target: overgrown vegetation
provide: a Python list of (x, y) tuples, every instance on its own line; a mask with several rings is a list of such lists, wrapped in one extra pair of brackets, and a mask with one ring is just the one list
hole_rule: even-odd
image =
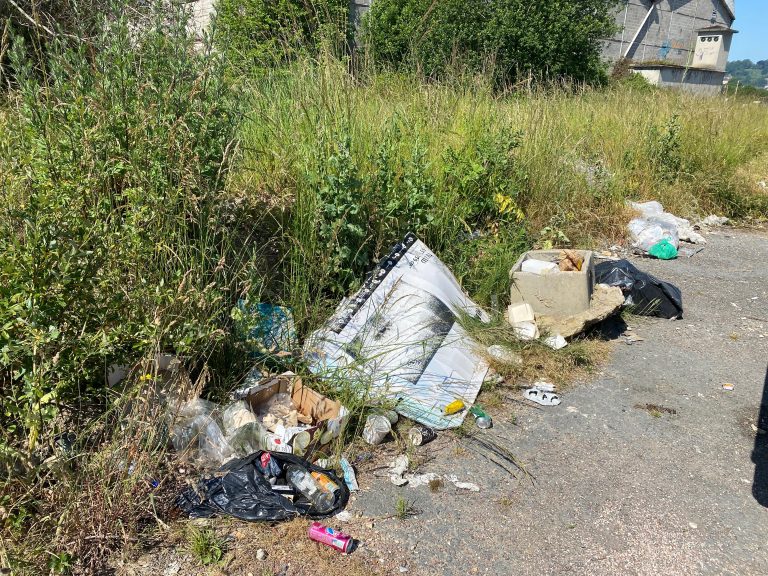
[[(763, 183), (768, 177), (768, 109), (741, 99), (697, 99), (628, 82), (597, 89), (563, 81), (501, 91), (496, 68), (444, 67), (428, 81), (427, 64), (387, 72), (363, 59), (351, 76), (348, 62), (304, 26), (305, 12), (272, 26), (271, 5), (253, 1), (246, 10), (260, 20), (265, 41), (248, 54), (234, 43), (233, 52), (194, 44), (183, 14), (164, 10), (138, 28), (121, 19), (102, 20), (86, 43), (70, 34), (4, 42), (15, 81), (0, 105), (0, 415), (1, 525), (0, 562), (21, 574), (101, 570), (109, 552), (161, 526), (178, 487), (168, 459), (163, 387), (151, 360), (158, 351), (179, 354), (192, 380), (174, 381), (174, 388), (220, 398), (244, 375), (250, 361), (239, 342), (232, 312), (241, 298), (290, 306), (302, 336), (318, 325), (404, 233), (413, 229), (455, 273), (466, 290), (487, 309), (503, 310), (509, 289), (508, 270), (522, 251), (533, 246), (597, 246), (622, 239), (627, 219), (626, 199), (658, 199), (681, 217), (716, 213), (742, 219), (766, 217), (768, 200)], [(545, 374), (557, 381), (564, 370), (588, 370), (596, 353), (591, 343), (577, 343), (555, 355), (536, 344), (523, 346), (493, 324), (474, 333), (482, 344), (505, 342), (518, 348), (525, 366), (496, 366), (509, 377)], [(364, 414), (363, 383), (325, 382), (317, 387), (355, 409), (352, 427)], [(114, 363), (134, 368), (120, 386), (106, 385), (107, 368)], [(236, 37), (235, 13), (224, 8), (219, 26)], [(545, 60), (528, 60), (521, 68), (545, 75)], [(587, 78), (555, 60), (548, 71)], [(206, 538), (199, 557), (216, 561), (215, 546)], [(235, 72), (256, 62), (260, 72), (241, 79)], [(287, 14), (309, 7), (285, 1)]]
[(745, 60), (737, 60), (728, 62), (726, 68), (726, 72), (732, 76), (731, 83), (760, 89), (764, 89), (768, 84), (768, 60), (753, 62), (747, 59)]
[(551, 79), (566, 77), (579, 81), (599, 82), (605, 78), (605, 68), (600, 58), (600, 39), (609, 36), (615, 28), (613, 10), (619, 4), (614, 0), (562, 0), (532, 3), (524, 0), (450, 0), (439, 2), (428, 0), (377, 0), (372, 5), (365, 22), (367, 44), (377, 62), (392, 65), (400, 69), (415, 69), (430, 77), (446, 77), (453, 70), (467, 70), (473, 73), (484, 72), (500, 83), (514, 82), (530, 74)]
[(300, 57), (314, 57), (323, 49), (330, 49), (337, 54), (343, 54), (348, 46), (349, 3), (345, 0), (218, 0), (216, 22), (218, 45), (227, 52), (231, 63), (242, 72), (253, 73), (293, 61)]

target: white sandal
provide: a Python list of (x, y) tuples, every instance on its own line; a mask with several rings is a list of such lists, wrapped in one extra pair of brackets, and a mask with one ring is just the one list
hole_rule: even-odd
[(525, 390), (524, 394), (525, 398), (532, 401), (545, 406), (555, 406), (560, 404), (561, 400), (558, 395), (548, 391), (544, 391), (535, 387)]

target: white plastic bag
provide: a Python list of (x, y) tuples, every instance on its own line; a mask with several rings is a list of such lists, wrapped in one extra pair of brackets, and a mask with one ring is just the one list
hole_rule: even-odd
[(628, 226), (633, 242), (633, 246), (647, 252), (656, 244), (661, 240), (666, 239), (677, 248), (679, 245), (679, 238), (676, 226), (662, 219), (655, 217), (653, 218), (637, 218), (630, 221)]
[(226, 434), (231, 435), (240, 428), (246, 425), (257, 421), (256, 415), (251, 411), (246, 402), (242, 400), (238, 400), (231, 403), (225, 407), (222, 413), (222, 420), (223, 428)]

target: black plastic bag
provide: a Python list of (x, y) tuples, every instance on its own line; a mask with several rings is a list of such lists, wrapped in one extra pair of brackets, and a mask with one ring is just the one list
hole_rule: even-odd
[(666, 318), (682, 318), (683, 312), (682, 295), (680, 290), (675, 286), (639, 270), (627, 260), (603, 262), (595, 266), (595, 282), (620, 287), (625, 295), (625, 306), (632, 306), (634, 314)]
[[(218, 514), (223, 514), (249, 521), (276, 521), (289, 519), (302, 515), (314, 518), (323, 518), (336, 514), (346, 506), (349, 498), (349, 491), (345, 483), (338, 478), (333, 472), (313, 465), (299, 457), (289, 454), (263, 451), (259, 451), (247, 457), (230, 461), (225, 464), (211, 477), (201, 479), (196, 487), (185, 490), (176, 500), (176, 505), (191, 518), (203, 518)], [(279, 492), (280, 488), (273, 487), (262, 473), (266, 469), (261, 460), (264, 454), (269, 455), (270, 465), (266, 468), (274, 470), (273, 466), (276, 461), (283, 475), (286, 465), (297, 464), (312, 472), (319, 472), (328, 476), (340, 488), (335, 492), (334, 506), (329, 512), (318, 513), (307, 499), (297, 493), (293, 502)]]

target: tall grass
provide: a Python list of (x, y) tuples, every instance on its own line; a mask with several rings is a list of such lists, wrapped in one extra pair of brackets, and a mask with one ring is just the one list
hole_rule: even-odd
[[(321, 320), (340, 294), (354, 287), (354, 281), (408, 228), (413, 228), (446, 261), (473, 296), (486, 305), (507, 293), (507, 271), (521, 250), (534, 244), (592, 247), (622, 240), (629, 215), (625, 201), (655, 199), (680, 216), (693, 218), (714, 212), (740, 218), (764, 216), (768, 201), (756, 186), (768, 147), (768, 108), (747, 101), (720, 97), (707, 98), (654, 89), (635, 82), (598, 89), (569, 85), (540, 87), (513, 94), (496, 94), (484, 78), (464, 77), (442, 85), (406, 75), (361, 73), (353, 79), (340, 62), (308, 60), (252, 83), (249, 114), (241, 132), (243, 155), (229, 185), (230, 194), (267, 206), (284, 249), (276, 277), (285, 283), (275, 294), (296, 309), (305, 330)], [(352, 230), (332, 228), (337, 219)], [(328, 185), (342, 188), (328, 196)]]
[[(173, 475), (163, 455), (168, 438), (161, 423), (162, 405), (149, 359), (162, 350), (181, 354), (200, 391), (210, 378), (221, 392), (245, 372), (249, 361), (236, 342), (228, 314), (241, 296), (291, 306), (302, 335), (315, 328), (405, 232), (413, 230), (442, 258), (479, 304), (502, 307), (509, 290), (508, 270), (522, 251), (536, 245), (597, 246), (622, 239), (628, 217), (625, 200), (659, 199), (676, 214), (693, 217), (715, 212), (738, 218), (765, 217), (768, 200), (758, 181), (768, 179), (768, 108), (744, 100), (696, 97), (622, 84), (601, 90), (565, 85), (532, 88), (520, 93), (497, 93), (485, 77), (457, 77), (443, 83), (426, 82), (416, 76), (348, 71), (347, 63), (329, 57), (299, 61), (236, 86), (217, 52), (196, 51), (182, 19), (173, 27), (165, 16), (138, 41), (125, 21), (106, 28), (93, 46), (49, 43), (48, 61), (40, 62), (14, 44), (13, 65), (17, 83), (0, 110), (0, 250), (0, 424), (0, 461), (3, 477), (0, 560), (20, 572), (65, 571), (71, 562), (98, 570), (107, 552), (162, 521), (159, 499), (172, 500)], [(325, 382), (320, 389), (355, 409), (354, 422), (365, 412), (365, 382)], [(120, 389), (105, 385), (105, 368), (113, 363), (131, 363), (142, 378)], [(169, 492), (156, 492), (155, 480)]]

